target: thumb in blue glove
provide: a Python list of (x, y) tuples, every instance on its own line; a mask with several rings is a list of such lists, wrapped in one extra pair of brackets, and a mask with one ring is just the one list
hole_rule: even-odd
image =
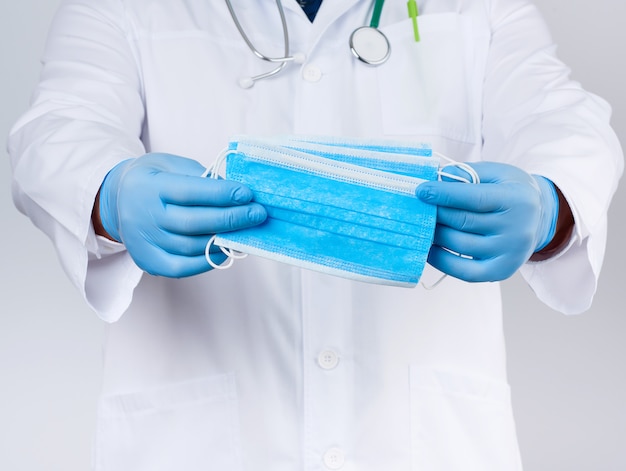
[(555, 186), (547, 178), (531, 175), (512, 165), (489, 162), (470, 163), (479, 176), (481, 183), (475, 185), (450, 181), (426, 182), (418, 187), (416, 194), (423, 202), (438, 205), (437, 220), (433, 245), (429, 254), (428, 262), (441, 271), (459, 279), (474, 282), (503, 280), (513, 275), (533, 254), (548, 245), (554, 236), (559, 212), (559, 201)]
[[(244, 185), (232, 181), (203, 178), (204, 167), (196, 161), (174, 155), (154, 153), (121, 162), (108, 173), (100, 189), (97, 208), (102, 226), (111, 238), (123, 243), (137, 265), (150, 274), (171, 277), (183, 277), (198, 274), (212, 269), (205, 259), (205, 248), (210, 237), (216, 233), (241, 229), (262, 223), (267, 217), (266, 211), (261, 205), (252, 202), (253, 196), (252, 191)], [(225, 256), (216, 248), (214, 260), (224, 262)]]

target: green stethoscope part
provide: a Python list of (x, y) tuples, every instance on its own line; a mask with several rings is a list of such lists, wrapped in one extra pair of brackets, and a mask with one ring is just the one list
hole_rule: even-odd
[(376, 0), (375, 3), (371, 21), (370, 23), (370, 27), (374, 28), (378, 28), (381, 14), (384, 3), (384, 0)]

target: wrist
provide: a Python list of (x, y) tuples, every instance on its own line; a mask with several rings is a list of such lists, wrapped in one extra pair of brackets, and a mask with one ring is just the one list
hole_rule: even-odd
[(531, 256), (530, 261), (537, 262), (547, 260), (562, 251), (569, 243), (573, 233), (575, 223), (572, 211), (567, 201), (558, 187), (554, 186), (556, 191), (559, 203), (558, 217), (557, 219), (555, 233), (551, 241), (543, 248), (537, 251)]
[(119, 232), (119, 223), (117, 207), (117, 200), (119, 184), (126, 167), (133, 159), (129, 159), (117, 164), (105, 177), (98, 192), (94, 206), (94, 210), (92, 214), (92, 219), (96, 233), (116, 242), (123, 242)]
[(550, 245), (556, 233), (559, 211), (559, 200), (555, 185), (549, 179), (534, 174), (533, 176), (539, 188), (541, 196), (541, 216), (537, 233), (537, 239), (534, 253), (539, 252), (543, 250)]
[(94, 202), (91, 218), (93, 227), (96, 234), (100, 236), (104, 237), (112, 241), (118, 242), (106, 231), (103, 225), (101, 220), (100, 211), (100, 195), (101, 191), (99, 189)]

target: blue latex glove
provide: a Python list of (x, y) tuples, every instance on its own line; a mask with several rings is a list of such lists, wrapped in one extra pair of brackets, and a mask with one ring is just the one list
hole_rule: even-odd
[[(558, 215), (558, 197), (554, 184), (545, 178), (531, 175), (516, 167), (506, 164), (487, 162), (469, 164), (478, 172), (481, 184), (472, 184), (450, 181), (428, 182), (418, 186), (416, 194), (422, 201), (438, 205), (437, 223), (433, 245), (429, 254), (428, 262), (441, 271), (459, 279), (474, 282), (503, 280), (513, 275), (530, 257), (533, 253), (542, 249), (553, 239)], [(463, 171), (448, 166), (445, 171), (461, 175)]]
[[(123, 242), (132, 258), (139, 267), (150, 274), (172, 277), (183, 277), (198, 274), (212, 269), (205, 258), (205, 247), (210, 237), (215, 233), (235, 230), (257, 225), (266, 219), (266, 211), (261, 205), (251, 202), (253, 195), (250, 189), (236, 182), (201, 177), (206, 168), (194, 160), (167, 154), (147, 154), (141, 157), (121, 162), (108, 173), (101, 187), (99, 208), (102, 225), (109, 235), (118, 241)], [(217, 247), (212, 259), (218, 263), (225, 261), (225, 256)]]

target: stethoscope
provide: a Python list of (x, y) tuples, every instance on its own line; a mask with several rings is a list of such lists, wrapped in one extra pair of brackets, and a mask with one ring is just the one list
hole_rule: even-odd
[[(390, 56), (391, 49), (388, 39), (378, 28), (384, 0), (375, 0), (370, 26), (363, 26), (356, 29), (349, 38), (349, 46), (352, 53), (357, 59), (366, 64), (376, 66), (384, 63)], [(280, 63), (276, 68), (265, 73), (240, 79), (238, 84), (243, 88), (250, 88), (258, 81), (276, 75), (285, 67), (288, 62), (294, 62), (300, 64), (305, 61), (305, 56), (301, 53), (290, 55), (288, 28), (281, 0), (276, 0), (277, 8), (279, 12), (283, 31), (284, 45), (284, 57), (269, 57), (258, 51), (248, 37), (238, 19), (230, 0), (225, 0), (231, 16), (241, 36), (249, 48), (259, 59), (269, 62)]]

